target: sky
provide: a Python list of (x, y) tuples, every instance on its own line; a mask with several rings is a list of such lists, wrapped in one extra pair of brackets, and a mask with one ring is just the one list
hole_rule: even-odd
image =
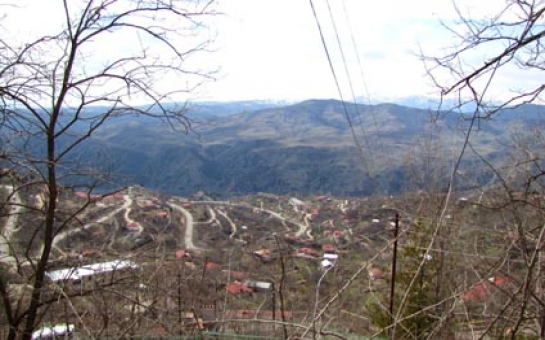
[[(413, 96), (438, 97), (439, 90), (433, 84), (419, 55), (436, 56), (444, 54), (454, 43), (449, 32), (440, 23), (451, 24), (457, 17), (451, 0), (311, 0), (323, 34), (323, 43), (310, 0), (218, 0), (214, 8), (219, 14), (206, 18), (207, 29), (200, 38), (213, 36), (214, 40), (206, 52), (191, 60), (189, 64), (201, 70), (215, 71), (213, 80), (191, 93), (190, 99), (222, 101), (241, 100), (280, 100), (291, 101), (332, 98), (350, 100), (357, 99), (371, 103)], [(57, 15), (61, 0), (10, 0), (17, 4), (18, 13), (12, 7), (4, 7), (9, 14), (3, 18), (3, 26), (16, 37), (27, 36), (29, 31), (39, 34), (62, 23), (62, 16)], [(473, 18), (480, 18), (499, 9), (504, 2), (497, 0), (456, 0), (459, 10)], [(512, 84), (520, 83), (520, 75), (513, 70), (502, 75), (497, 81), (503, 92)], [(130, 38), (100, 48), (112, 53), (116, 50), (127, 51)], [(479, 52), (474, 55), (476, 63), (485, 59), (486, 53)], [(180, 79), (165, 79), (167, 87), (179, 83)], [(542, 80), (540, 75), (527, 77), (528, 82)], [(324, 47), (324, 42), (331, 60), (330, 66)], [(90, 63), (93, 56), (89, 54)]]
[[(315, 9), (341, 90), (340, 95), (324, 49), (310, 2), (305, 0), (228, 0), (219, 2), (219, 10), (226, 14), (215, 23), (217, 30), (217, 50), (211, 60), (217, 60), (221, 66), (217, 81), (207, 85), (206, 90), (211, 99), (231, 100), (236, 99), (268, 99), (301, 100), (312, 98), (343, 98), (349, 100), (355, 97), (371, 102), (392, 98), (415, 96), (437, 96), (438, 90), (432, 83), (418, 55), (422, 52), (427, 55), (441, 54), (450, 44), (448, 32), (441, 26), (440, 21), (449, 22), (457, 17), (450, 0), (386, 0), (382, 1), (342, 0), (329, 1), (329, 9), (325, 0), (313, 0)], [(461, 10), (478, 17), (484, 7), (493, 8), (492, 1), (477, 1), (459, 2)], [(338, 43), (333, 25), (336, 27), (341, 44)]]

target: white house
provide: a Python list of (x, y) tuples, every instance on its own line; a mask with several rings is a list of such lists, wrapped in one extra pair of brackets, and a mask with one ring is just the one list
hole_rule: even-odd
[(45, 326), (32, 333), (31, 340), (39, 340), (68, 339), (74, 339), (74, 335), (75, 327), (73, 324), (59, 324), (52, 326)]
[(338, 259), (338, 254), (324, 253), (323, 256), (324, 259), (331, 260), (333, 261)]
[(46, 278), (52, 282), (62, 282), (66, 281), (75, 282), (79, 282), (86, 278), (90, 277), (97, 274), (114, 272), (128, 269), (130, 270), (139, 269), (139, 266), (135, 262), (127, 260), (115, 260), (113, 261), (92, 264), (46, 272)]

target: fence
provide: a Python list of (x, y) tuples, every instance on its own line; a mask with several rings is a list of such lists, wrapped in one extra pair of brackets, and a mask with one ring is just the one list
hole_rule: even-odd
[(77, 340), (119, 340), (123, 339), (138, 340), (280, 340), (283, 338), (275, 337), (271, 337), (259, 335), (249, 335), (232, 333), (204, 331), (202, 332), (197, 332), (191, 335), (148, 335), (134, 336), (122, 338), (116, 337), (104, 337), (96, 338), (78, 337)]

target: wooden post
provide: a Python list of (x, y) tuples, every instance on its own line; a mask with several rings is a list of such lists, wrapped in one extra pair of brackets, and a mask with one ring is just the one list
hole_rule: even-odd
[(397, 255), (398, 236), (399, 222), (399, 215), (397, 212), (395, 216), (394, 227), (394, 236), (393, 253), (391, 275), (390, 300), (389, 310), (392, 322), (391, 335), (391, 340), (395, 339), (395, 323), (394, 310), (395, 288), (396, 269)]

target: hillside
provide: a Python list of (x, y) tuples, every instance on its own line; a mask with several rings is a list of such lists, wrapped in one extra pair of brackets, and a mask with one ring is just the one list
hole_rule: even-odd
[[(46, 324), (75, 323), (78, 334), (93, 336), (122, 333), (128, 326), (126, 320), (138, 320), (138, 324), (130, 325), (132, 334), (166, 336), (220, 328), (230, 332), (270, 335), (280, 330), (266, 323), (281, 320), (305, 324), (314, 313), (313, 303), (320, 293), (320, 305), (330, 303), (330, 308), (344, 317), (338, 318), (335, 313), (326, 316), (328, 328), (350, 334), (371, 335), (381, 330), (373, 327), (370, 303), (388, 296), (392, 256), (393, 229), (396, 213), (400, 213), (400, 281), (412, 263), (412, 258), (404, 253), (423, 240), (418, 228), (423, 206), (433, 207), (433, 198), (427, 194), (347, 199), (331, 196), (292, 197), (261, 193), (220, 202), (202, 194), (186, 197), (167, 196), (139, 186), (132, 186), (125, 190), (104, 197), (62, 188), (57, 217), (61, 220), (86, 204), (77, 219), (57, 231), (48, 267), (48, 280), (42, 294), (52, 299), (43, 318)], [(15, 187), (4, 180), (0, 188), (0, 198), (6, 203), (0, 212), (0, 224), (9, 245), (0, 247), (0, 265), (13, 297), (24, 299), (24, 287), (35, 274), (31, 263), (42, 253), (41, 230), (30, 226), (39, 224), (46, 197), (42, 191), (23, 186)], [(495, 214), (474, 204), (478, 196), (456, 198), (457, 203), (448, 208), (446, 224), (457, 228), (451, 230), (453, 241), (431, 252), (430, 259), (435, 259), (445, 248), (454, 250), (445, 259), (457, 274), (455, 281), (449, 282), (450, 294), (467, 294), (467, 306), (482, 306), (479, 299), (471, 298), (473, 282), (481, 282), (471, 268), (476, 264), (483, 265), (476, 257), (460, 257), (459, 253), (486, 253), (487, 258), (501, 258), (503, 250), (498, 244), (507, 230), (497, 229), (497, 223), (505, 220)], [(349, 285), (341, 298), (332, 299), (343, 285)], [(69, 299), (54, 298), (59, 286)], [(488, 237), (477, 246), (471, 242), (484, 234)], [(260, 319), (258, 328), (247, 320)], [(240, 323), (238, 327), (221, 320), (232, 320)], [(115, 266), (113, 272), (103, 272), (109, 266)], [(430, 280), (435, 275), (430, 263)], [(479, 222), (479, 229), (471, 227)], [(68, 302), (71, 313), (66, 313)], [(511, 276), (518, 272), (514, 267)]]
[[(188, 135), (172, 131), (167, 124), (137, 118), (130, 121), (112, 121), (99, 132), (86, 148), (103, 150), (109, 156), (114, 172), (124, 174), (128, 185), (136, 183), (170, 194), (187, 195), (200, 190), (224, 197), (258, 192), (287, 193), (328, 193), (353, 196), (381, 193), (397, 193), (418, 188), (418, 182), (410, 178), (411, 173), (418, 172), (423, 159), (435, 158), (437, 167), (447, 166), (450, 158), (446, 156), (461, 146), (467, 121), (456, 114), (445, 112), (439, 113), (392, 104), (383, 104), (372, 106), (351, 104), (333, 100), (311, 100), (292, 105), (272, 107), (237, 113), (228, 105), (223, 113), (220, 105), (202, 115), (198, 109), (187, 113), (195, 121), (193, 132)], [(479, 124), (479, 130), (474, 132), (474, 138), (479, 141), (477, 151), (482, 155), (500, 163), (504, 158), (513, 127), (532, 128), (542, 109), (538, 106), (528, 106), (503, 114), (493, 121)], [(464, 172), (484, 183), (489, 181), (492, 176), (473, 163), (474, 155), (468, 154), (464, 160)]]

